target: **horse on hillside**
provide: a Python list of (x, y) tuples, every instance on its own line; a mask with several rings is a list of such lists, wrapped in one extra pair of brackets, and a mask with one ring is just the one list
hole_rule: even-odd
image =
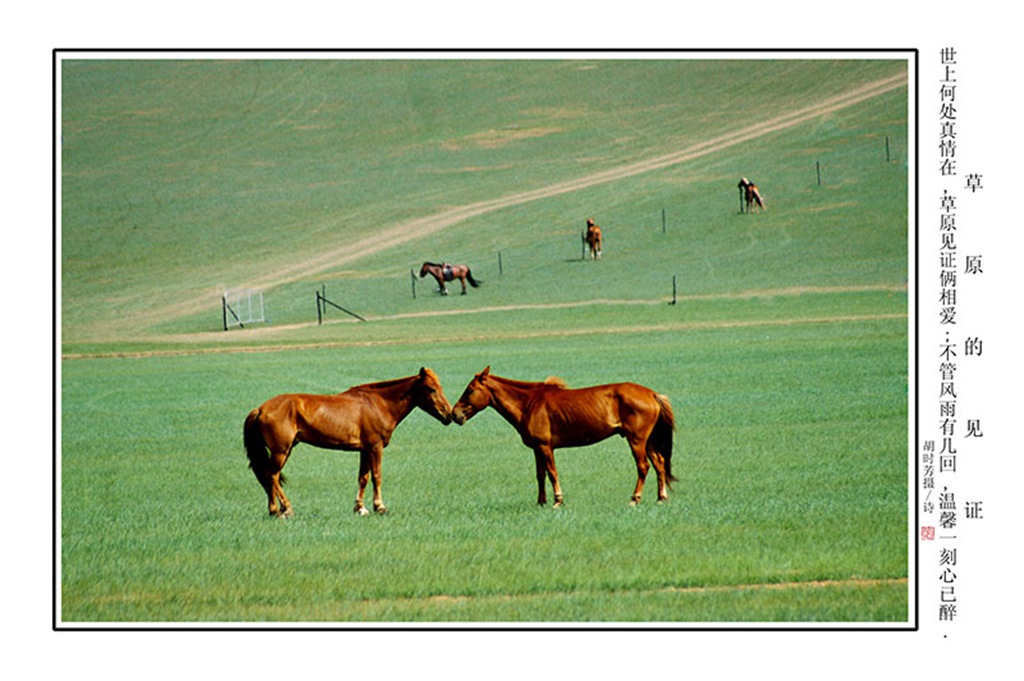
[(671, 471), (672, 444), (675, 418), (668, 398), (636, 383), (618, 383), (570, 390), (557, 378), (542, 382), (523, 382), (492, 375), (489, 366), (471, 380), (452, 410), (452, 420), (461, 426), (477, 413), (491, 406), (518, 431), (524, 444), (534, 450), (538, 488), (538, 505), (546, 504), (545, 475), (552, 484), (556, 508), (564, 503), (554, 458), (554, 448), (589, 446), (617, 434), (627, 439), (635, 460), (638, 478), (631, 500), (632, 505), (639, 504), (649, 466), (654, 467), (658, 480), (658, 502), (666, 500), (668, 488), (675, 479)]
[(462, 286), (462, 295), (467, 294), (466, 281), (475, 288), (480, 286), (483, 282), (474, 279), (467, 265), (453, 265), (449, 263), (442, 263), (424, 262), (419, 275), (421, 279), (430, 273), (438, 283), (438, 291), (443, 295), (448, 295), (448, 290), (445, 284), (456, 279), (460, 279)]
[(250, 467), (267, 494), (269, 513), (274, 516), (292, 516), (292, 507), (282, 488), (285, 479), (281, 472), (295, 444), (303, 442), (319, 448), (360, 452), (358, 491), (353, 512), (368, 516), (363, 500), (366, 485), (372, 474), (374, 510), (381, 515), (387, 511), (381, 497), (381, 461), (383, 452), (398, 424), (417, 406), (447, 426), (451, 420), (451, 407), (444, 395), (437, 375), (429, 368), (422, 368), (417, 376), (355, 386), (342, 393), (333, 395), (285, 394), (272, 398), (249, 414), (244, 424), (244, 443)]
[(751, 213), (755, 206), (762, 210), (767, 210), (758, 188), (753, 182), (749, 181), (746, 177), (742, 177), (738, 185), (739, 188), (743, 194), (743, 199), (745, 203), (747, 213)]
[(600, 227), (596, 225), (593, 219), (586, 219), (587, 229), (584, 239), (588, 247), (591, 259), (599, 259), (602, 254), (603, 245), (602, 232)]

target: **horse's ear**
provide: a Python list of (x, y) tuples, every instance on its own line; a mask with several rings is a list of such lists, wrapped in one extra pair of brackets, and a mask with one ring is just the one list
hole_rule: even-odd
[(421, 367), (419, 374), (420, 378), (426, 378), (427, 376), (427, 370), (425, 367)]
[(479, 375), (480, 378), (485, 378), (489, 375), (490, 371), (490, 365), (488, 365)]

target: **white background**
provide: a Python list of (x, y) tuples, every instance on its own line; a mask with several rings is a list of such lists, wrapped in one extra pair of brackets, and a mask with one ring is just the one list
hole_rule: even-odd
[[(214, 3), (185, 1), (170, 3), (106, 2), (42, 3), (6, 12), (1, 68), (9, 95), (4, 105), (4, 140), (15, 152), (5, 154), (4, 188), (7, 243), (3, 256), (5, 298), (4, 426), (22, 426), (2, 450), (7, 512), (2, 566), (6, 592), (0, 614), (7, 669), (41, 678), (99, 674), (112, 679), (311, 677), (422, 678), (652, 677), (725, 678), (758, 675), (838, 679), (943, 674), (950, 678), (1002, 676), (1019, 667), (1013, 646), (1020, 641), (1021, 595), (1018, 491), (1021, 469), (1019, 355), (1016, 339), (1020, 260), (1019, 192), (1011, 165), (1019, 161), (1019, 9), (1006, 2), (848, 3), (742, 1), (695, 7), (689, 3), (476, 2), (319, 3)], [(931, 547), (922, 552), (920, 630), (915, 632), (216, 632), (52, 632), (52, 513), (53, 381), (52, 69), (54, 48), (599, 48), (918, 49), (920, 70), (920, 404), (923, 438), (933, 437), (937, 399), (933, 394), (939, 331), (934, 314), (937, 295), (937, 199), (943, 186), (937, 173), (938, 50), (955, 46), (958, 58), (958, 167), (983, 176), (984, 191), (960, 203), (958, 241), (966, 253), (983, 254), (984, 276), (965, 280), (958, 292), (962, 329), (985, 338), (984, 358), (961, 369), (959, 408), (964, 418), (982, 418), (985, 436), (956, 475), (958, 498), (983, 500), (985, 519), (964, 528), (957, 572), (961, 614), (951, 626), (936, 621)]]

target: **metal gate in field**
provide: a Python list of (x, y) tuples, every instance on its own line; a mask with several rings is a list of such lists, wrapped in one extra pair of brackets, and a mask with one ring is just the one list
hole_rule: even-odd
[(234, 326), (244, 328), (246, 324), (265, 322), (264, 298), (262, 289), (242, 289), (235, 291), (227, 291), (223, 294), (222, 307), (223, 327), (225, 331)]

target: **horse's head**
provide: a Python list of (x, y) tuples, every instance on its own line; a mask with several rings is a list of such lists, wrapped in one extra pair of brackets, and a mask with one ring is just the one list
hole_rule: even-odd
[(491, 399), (491, 393), (486, 383), (490, 373), (489, 366), (473, 378), (468, 385), (452, 410), (452, 418), (457, 424), (462, 425), (478, 412), (489, 406)]
[(422, 278), (426, 276), (429, 272), (429, 271), (428, 267), (430, 263), (426, 262), (424, 262), (419, 273), (420, 278)]
[(424, 367), (420, 369), (416, 390), (416, 406), (429, 414), (446, 426), (452, 421), (452, 408), (445, 396), (437, 375), (430, 369)]

